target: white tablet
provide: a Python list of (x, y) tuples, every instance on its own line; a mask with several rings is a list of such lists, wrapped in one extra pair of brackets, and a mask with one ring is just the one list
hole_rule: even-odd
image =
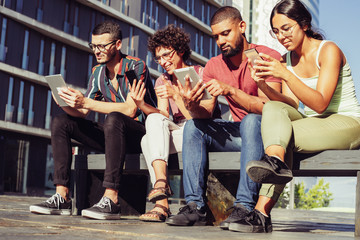
[(51, 75), (45, 76), (46, 81), (47, 81), (49, 86), (59, 105), (59, 106), (64, 107), (68, 106), (63, 99), (61, 99), (58, 93), (59, 89), (67, 86), (61, 74), (57, 74), (55, 75)]
[[(185, 78), (187, 74), (189, 75), (190, 79), (191, 88), (194, 88), (196, 84), (200, 81), (201, 81), (200, 77), (195, 70), (194, 67), (187, 67), (185, 68), (175, 69), (174, 72), (175, 75), (182, 85), (185, 86)], [(209, 93), (206, 88), (204, 91), (204, 96), (203, 94), (202, 100), (211, 99), (212, 97), (210, 93)]]

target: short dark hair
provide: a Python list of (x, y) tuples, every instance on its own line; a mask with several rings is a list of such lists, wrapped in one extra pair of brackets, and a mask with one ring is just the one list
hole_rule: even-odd
[(148, 48), (154, 57), (155, 55), (155, 50), (159, 47), (173, 48), (177, 53), (183, 53), (182, 59), (185, 61), (190, 57), (191, 51), (189, 44), (190, 42), (190, 35), (183, 30), (183, 29), (172, 24), (171, 24), (155, 32), (154, 35), (149, 38), (148, 43)]
[(309, 37), (316, 39), (323, 40), (323, 37), (324, 38), (322, 34), (318, 32), (313, 30), (311, 24), (312, 18), (311, 14), (306, 7), (301, 1), (297, 0), (283, 0), (276, 4), (271, 13), (270, 20), (270, 24), (272, 29), (273, 27), (272, 20), (276, 13), (277, 14), (282, 14), (291, 19), (297, 22), (301, 28), (307, 26), (307, 31), (306, 29), (305, 34)]
[(92, 32), (92, 35), (99, 35), (107, 33), (109, 33), (115, 41), (116, 40), (118, 39), (122, 40), (122, 33), (121, 28), (119, 24), (111, 20), (107, 20), (95, 26)]
[(242, 21), (242, 17), (240, 12), (237, 8), (229, 6), (226, 6), (219, 8), (214, 14), (211, 19), (210, 24), (210, 25), (214, 25), (219, 23), (223, 21), (224, 20), (231, 18), (231, 19), (236, 20)]

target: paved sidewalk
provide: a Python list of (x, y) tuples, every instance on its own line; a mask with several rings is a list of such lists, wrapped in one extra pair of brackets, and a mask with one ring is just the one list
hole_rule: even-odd
[[(272, 218), (274, 231), (269, 234), (245, 234), (222, 230), (218, 227), (211, 226), (199, 227), (181, 227), (169, 226), (163, 223), (148, 223), (140, 221), (135, 217), (131, 217), (123, 216), (123, 220), (103, 221), (86, 219), (79, 216), (46, 216), (33, 214), (29, 212), (29, 205), (45, 200), (47, 198), (16, 196), (4, 195), (0, 195), (0, 239), (4, 240), (11, 239), (50, 239), (54, 240), (61, 239), (69, 239), (73, 240), (82, 239), (176, 239), (183, 240), (196, 239), (246, 239), (274, 239), (279, 240), (284, 239), (288, 240), (307, 239), (325, 240), (334, 239), (360, 239), (360, 238), (354, 238), (354, 213), (341, 213), (298, 210), (274, 209), (272, 214)], [(177, 213), (179, 205), (171, 205), (171, 211), (175, 214)]]

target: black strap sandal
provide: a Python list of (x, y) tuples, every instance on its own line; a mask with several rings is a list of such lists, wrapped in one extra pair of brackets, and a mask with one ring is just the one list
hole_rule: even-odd
[(153, 188), (148, 195), (148, 200), (152, 202), (156, 202), (156, 201), (164, 199), (169, 197), (174, 194), (173, 193), (166, 179), (159, 179), (155, 182), (154, 187), (159, 182), (163, 182), (166, 184), (165, 187), (155, 187)]
[(170, 209), (165, 207), (165, 206), (159, 204), (155, 204), (154, 208), (158, 207), (164, 210), (165, 214), (161, 212), (155, 210), (147, 212), (139, 217), (139, 219), (143, 221), (154, 222), (164, 222), (168, 216), (169, 217), (171, 214)]

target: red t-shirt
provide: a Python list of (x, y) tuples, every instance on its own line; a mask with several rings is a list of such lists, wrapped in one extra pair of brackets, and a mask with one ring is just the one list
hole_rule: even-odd
[[(240, 89), (249, 95), (258, 96), (258, 88), (256, 82), (252, 79), (250, 71), (247, 65), (248, 65), (247, 58), (241, 63), (239, 67), (234, 66), (228, 58), (224, 57), (221, 54), (217, 56), (210, 59), (207, 63), (204, 69), (203, 78), (204, 81), (207, 82), (213, 79), (221, 81), (233, 87)], [(241, 121), (242, 119), (247, 113), (246, 111), (242, 109), (240, 105), (235, 102), (229, 97), (225, 95), (227, 102), (228, 100), (230, 110), (234, 121)], [(261, 52), (279, 60), (282, 56), (277, 51), (265, 46), (253, 44), (250, 44), (250, 48), (255, 48), (259, 53)], [(281, 80), (273, 77), (268, 77), (265, 82), (277, 82), (281, 83)]]

